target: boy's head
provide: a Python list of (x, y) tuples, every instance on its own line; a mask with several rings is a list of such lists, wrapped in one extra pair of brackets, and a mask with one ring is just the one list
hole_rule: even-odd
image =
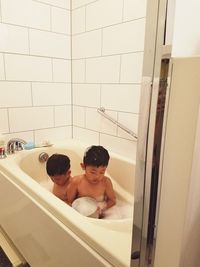
[(83, 162), (81, 165), (82, 169), (85, 170), (85, 176), (88, 181), (93, 184), (96, 184), (102, 180), (104, 176), (106, 169), (108, 165), (109, 159), (110, 157), (108, 152), (104, 147), (100, 146), (90, 146), (86, 151), (83, 158)]
[(86, 151), (83, 158), (83, 162), (85, 166), (85, 167), (89, 165), (92, 166), (98, 167), (102, 166), (107, 167), (108, 165), (109, 159), (110, 157), (108, 151), (102, 146), (98, 146), (92, 145), (94, 146), (89, 147)]
[(59, 185), (63, 185), (67, 182), (70, 177), (71, 172), (70, 169), (70, 160), (68, 156), (61, 154), (54, 154), (48, 158), (46, 166), (46, 170), (48, 175), (49, 175), (53, 182)]

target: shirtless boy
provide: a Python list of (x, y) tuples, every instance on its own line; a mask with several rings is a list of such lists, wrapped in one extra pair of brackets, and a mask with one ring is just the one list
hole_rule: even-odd
[(59, 154), (52, 154), (47, 161), (46, 168), (47, 172), (54, 184), (53, 187), (53, 194), (65, 202), (68, 203), (67, 193), (68, 187), (72, 179), (71, 175), (70, 166), (70, 160), (67, 155)]
[(110, 158), (108, 151), (104, 147), (100, 146), (95, 146), (93, 145), (87, 149), (84, 155), (83, 159), (83, 163), (81, 163), (81, 166), (84, 171), (84, 174), (77, 176), (73, 177), (73, 179), (69, 186), (68, 195), (68, 200), (70, 205), (76, 198), (83, 197), (91, 197), (95, 199), (99, 202), (98, 209), (100, 217), (105, 210), (115, 205), (116, 203), (116, 198), (110, 178), (109, 178), (104, 175)]

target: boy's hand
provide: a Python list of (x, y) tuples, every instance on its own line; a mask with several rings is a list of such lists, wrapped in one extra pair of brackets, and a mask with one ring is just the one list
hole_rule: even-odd
[(103, 218), (104, 216), (104, 211), (105, 211), (107, 207), (107, 203), (105, 202), (102, 202), (98, 203), (97, 211), (99, 215), (99, 218)]

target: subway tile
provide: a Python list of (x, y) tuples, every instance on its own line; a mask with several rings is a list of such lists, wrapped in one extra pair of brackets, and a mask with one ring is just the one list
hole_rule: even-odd
[(61, 8), (52, 7), (52, 31), (60, 33), (69, 34), (70, 36), (71, 32), (71, 25), (70, 11), (66, 10), (65, 10)]
[(125, 23), (103, 29), (103, 47), (102, 51), (103, 55), (115, 54), (132, 52), (139, 51), (143, 51), (144, 49), (144, 43), (145, 23), (145, 19), (140, 19), (138, 20), (137, 20)]
[(21, 132), (7, 133), (5, 136), (5, 138), (6, 144), (10, 139), (15, 138), (19, 138), (25, 140), (27, 142), (34, 142), (34, 135), (33, 131), (25, 131)]
[[(107, 134), (116, 135), (117, 131), (116, 132), (117, 128), (115, 124), (114, 124), (110, 121), (97, 112), (97, 109), (90, 108), (86, 108), (86, 128), (100, 132), (107, 133)], [(117, 120), (117, 113), (112, 111), (106, 113), (113, 118), (115, 120)]]
[(50, 30), (50, 7), (41, 3), (35, 1), (29, 0), (3, 0), (1, 1), (2, 7), (2, 21), (8, 23), (36, 28), (46, 30)]
[(1, 81), (0, 84), (0, 96), (1, 94), (0, 101), (0, 107), (14, 107), (27, 106), (31, 106), (32, 104), (31, 88), (31, 84), (27, 82), (17, 82)]
[(122, 22), (123, 1), (123, 0), (100, 0), (91, 4), (86, 7), (86, 31), (100, 28), (114, 24), (116, 24)]
[(28, 36), (28, 30), (25, 28), (0, 23), (0, 34), (1, 38), (0, 47), (0, 51), (5, 52), (19, 53), (23, 54), (27, 54), (29, 53)]
[(121, 65), (120, 82), (123, 83), (141, 83), (142, 77), (143, 58), (143, 52), (139, 52), (139, 53), (128, 54), (124, 55), (121, 56)]
[(30, 52), (32, 55), (36, 55), (54, 57), (69, 59), (71, 58), (70, 53), (70, 49), (71, 44), (70, 37), (65, 35), (56, 33), (46, 32), (43, 31), (30, 29), (29, 37), (30, 39)]
[[(138, 114), (126, 113), (119, 112), (118, 115), (118, 122), (120, 123), (136, 134), (138, 133), (138, 120), (139, 116)], [(134, 139), (131, 135), (127, 133), (123, 130), (118, 127), (118, 136), (121, 137), (128, 139)]]
[(72, 3), (72, 9), (80, 7), (85, 5), (91, 3), (95, 2), (97, 0), (73, 0)]
[(83, 60), (72, 60), (72, 79), (73, 83), (84, 83), (85, 81), (85, 59), (81, 59)]
[(40, 0), (40, 2), (54, 6), (70, 10), (70, 2), (72, 1), (68, 0), (55, 0), (57, 1), (53, 0)]
[(0, 52), (0, 80), (4, 80), (5, 78), (4, 62), (4, 61), (2, 52), (1, 54)]
[(84, 107), (76, 106), (73, 105), (73, 125), (76, 126), (85, 127), (85, 109)]
[(91, 83), (117, 83), (119, 82), (120, 62), (120, 56), (108, 56), (110, 57), (105, 57), (89, 59), (86, 60), (86, 82)]
[(53, 81), (56, 82), (71, 82), (71, 60), (59, 59), (53, 59)]
[(64, 83), (32, 83), (33, 104), (34, 106), (49, 105), (61, 105), (69, 103), (71, 103), (71, 86), (68, 87), (68, 85)]
[(75, 34), (85, 32), (85, 7), (81, 7), (83, 8), (79, 8), (72, 11), (72, 34)]
[(72, 46), (73, 44), (72, 55), (73, 59), (78, 59), (82, 58), (100, 56), (101, 54), (101, 30), (96, 30), (94, 31), (93, 31), (78, 35), (72, 37)]
[(94, 144), (98, 145), (99, 143), (99, 133), (97, 133), (97, 132), (86, 129), (80, 128), (75, 126), (74, 128), (73, 126), (73, 139), (76, 139), (83, 142), (88, 146), (91, 146), (91, 144), (96, 145)]
[(9, 132), (8, 116), (8, 114), (7, 109), (0, 109), (0, 133), (5, 133)]
[(140, 91), (140, 86), (138, 85), (121, 85), (118, 84), (114, 85), (102, 85), (101, 94), (101, 104), (104, 108), (114, 110), (137, 113), (139, 112)]
[(55, 127), (70, 125), (72, 124), (72, 117), (71, 106), (56, 106), (55, 109)]
[(100, 85), (92, 84), (73, 84), (73, 104), (76, 105), (92, 107), (99, 107), (100, 103)]
[(11, 132), (25, 131), (29, 130), (40, 129), (46, 128), (53, 127), (54, 123), (53, 116), (54, 112), (53, 111), (53, 107), (31, 107), (27, 108), (13, 108), (9, 109), (9, 116), (10, 128)]
[(134, 141), (124, 139), (117, 137), (112, 136), (104, 134), (100, 134), (100, 144), (110, 151), (111, 153), (111, 151), (115, 153), (119, 154), (128, 158), (134, 161), (135, 163), (136, 157), (136, 153), (137, 143)]
[(127, 20), (131, 20), (143, 17), (146, 17), (146, 10), (147, 0), (124, 0), (124, 4), (123, 17), (125, 21)]
[(35, 130), (35, 142), (36, 144), (40, 144), (44, 142), (44, 141), (48, 141), (53, 144), (56, 144), (57, 141), (63, 141), (61, 140), (71, 139), (72, 137), (72, 130), (71, 126), (67, 126), (63, 127), (59, 127), (46, 129), (39, 130)]
[(5, 60), (6, 78), (7, 80), (24, 81), (52, 81), (52, 68), (51, 59), (47, 58), (28, 56), (19, 55), (5, 54)]

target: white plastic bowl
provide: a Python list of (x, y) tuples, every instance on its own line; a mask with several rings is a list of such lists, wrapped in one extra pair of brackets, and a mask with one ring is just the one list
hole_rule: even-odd
[(97, 202), (94, 198), (88, 197), (80, 197), (73, 201), (72, 206), (73, 208), (83, 215), (88, 217), (97, 218), (99, 217), (99, 215), (97, 211), (97, 206), (98, 208)]

